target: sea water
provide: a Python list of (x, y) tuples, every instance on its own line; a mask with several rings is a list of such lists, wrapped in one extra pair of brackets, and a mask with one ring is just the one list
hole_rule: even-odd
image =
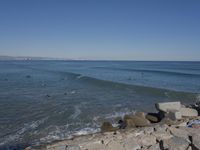
[(65, 139), (77, 135), (98, 132), (103, 121), (108, 121), (115, 123), (117, 117), (137, 111), (151, 112), (156, 111), (153, 103), (165, 101), (180, 101), (184, 104), (192, 103), (196, 101), (200, 100), (200, 62), (170, 62), (114, 61), (0, 61), (0, 149), (21, 149), (29, 145), (35, 144), (46, 143), (56, 140)]

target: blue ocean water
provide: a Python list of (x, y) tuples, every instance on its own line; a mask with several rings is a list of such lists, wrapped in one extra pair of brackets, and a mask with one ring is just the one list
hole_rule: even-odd
[(159, 62), (125, 61), (0, 61), (0, 149), (21, 149), (27, 145), (51, 142), (51, 141), (68, 138), (74, 135), (91, 133), (99, 131), (100, 124), (106, 120), (114, 122), (116, 117), (136, 111), (155, 111), (154, 106), (154, 102), (169, 101), (180, 101), (187, 104), (200, 100), (200, 62)]

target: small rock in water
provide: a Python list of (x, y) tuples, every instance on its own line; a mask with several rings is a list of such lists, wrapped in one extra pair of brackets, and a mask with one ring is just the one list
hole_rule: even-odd
[(127, 128), (131, 128), (136, 127), (135, 123), (133, 119), (126, 119), (125, 122), (125, 127)]
[(144, 118), (136, 116), (133, 116), (132, 119), (136, 127), (142, 127), (149, 126), (150, 125), (150, 121)]
[(46, 97), (51, 97), (51, 96), (47, 94)]

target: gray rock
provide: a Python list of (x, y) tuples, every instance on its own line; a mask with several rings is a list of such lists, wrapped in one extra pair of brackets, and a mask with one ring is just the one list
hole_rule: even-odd
[(110, 141), (112, 142), (108, 143), (107, 148), (107, 150), (125, 150), (125, 149), (122, 143), (121, 143), (117, 141)]
[(81, 150), (79, 146), (77, 145), (70, 145), (65, 147), (67, 148), (64, 150)]
[(188, 141), (183, 138), (177, 137), (172, 137), (172, 138), (165, 140), (162, 141), (161, 144), (162, 145), (163, 149), (176, 150), (187, 150), (189, 147), (189, 143), (190, 145), (189, 141)]
[(160, 144), (156, 144), (151, 146), (150, 146), (148, 150), (160, 150)]
[(140, 146), (143, 146), (148, 147), (156, 144), (156, 137), (152, 135), (145, 135), (138, 137), (138, 140), (137, 140)]
[(179, 102), (166, 102), (164, 103), (156, 103), (155, 106), (158, 111), (168, 112), (168, 110), (175, 110), (179, 111), (181, 107), (181, 103)]
[(197, 110), (190, 108), (181, 108), (180, 111), (182, 115), (182, 116), (187, 117), (193, 117), (198, 116), (198, 114)]
[(168, 130), (169, 130), (171, 134), (177, 137), (179, 137), (183, 138), (187, 140), (189, 140), (189, 133), (187, 131), (182, 128), (183, 129), (170, 127)]
[(196, 149), (200, 149), (200, 135), (198, 134), (193, 134), (192, 137), (192, 146), (196, 148)]
[(149, 126), (150, 125), (150, 121), (144, 118), (136, 116), (133, 116), (132, 119), (134, 122), (136, 127), (142, 127)]
[(169, 133), (165, 131), (155, 131), (157, 132), (153, 132), (152, 135), (155, 136), (157, 141), (162, 141), (163, 140), (172, 138), (173, 136)]
[(174, 110), (167, 110), (169, 111), (165, 114), (165, 118), (166, 117), (174, 121), (182, 119), (182, 115), (180, 111)]
[(136, 140), (132, 139), (126, 139), (124, 142), (124, 144), (125, 150), (136, 150), (141, 149), (140, 145), (138, 144)]

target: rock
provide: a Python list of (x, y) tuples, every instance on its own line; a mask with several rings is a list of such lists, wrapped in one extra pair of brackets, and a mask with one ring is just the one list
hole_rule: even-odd
[(156, 144), (156, 137), (152, 135), (146, 135), (138, 137), (138, 141), (137, 139), (139, 145), (142, 146), (148, 147)]
[(136, 116), (143, 118), (145, 118), (146, 114), (143, 112), (136, 112), (135, 115)]
[(160, 150), (160, 145), (159, 144), (155, 144), (155, 145), (150, 146), (148, 150)]
[(155, 106), (158, 111), (168, 112), (168, 110), (175, 110), (179, 111), (181, 107), (181, 103), (179, 102), (166, 102), (164, 103), (156, 103)]
[(117, 129), (115, 126), (114, 128), (110, 122), (104, 122), (102, 126), (101, 127), (101, 131), (104, 132), (110, 132), (118, 130)]
[(127, 128), (131, 128), (136, 127), (135, 123), (133, 119), (126, 119), (125, 122), (125, 127)]
[(196, 148), (196, 149), (200, 149), (200, 135), (198, 134), (194, 134), (192, 137), (192, 146)]
[(178, 122), (171, 120), (172, 119), (165, 117), (167, 118), (165, 118), (159, 123), (164, 124), (171, 126), (169, 125), (174, 125)]
[(182, 116), (187, 117), (193, 117), (198, 116), (198, 114), (197, 110), (190, 108), (181, 108), (180, 111), (182, 115)]
[(165, 140), (164, 139), (161, 143), (161, 147), (163, 147), (163, 149), (176, 150), (187, 150), (188, 147), (189, 149), (189, 145), (190, 143), (186, 140), (182, 138), (178, 137), (172, 137), (172, 138)]
[(171, 134), (177, 137), (184, 138), (184, 139), (189, 140), (189, 133), (187, 131), (182, 128), (183, 129), (178, 128), (170, 127), (169, 130)]
[(125, 129), (127, 125), (126, 121), (124, 121), (120, 119), (118, 122), (119, 126), (118, 125), (119, 129)]
[(180, 111), (174, 110), (167, 110), (169, 111), (165, 114), (165, 118), (166, 117), (174, 121), (182, 119), (182, 115)]
[[(134, 115), (133, 116), (129, 115), (125, 115), (124, 117), (124, 121), (127, 122), (128, 119), (130, 123), (131, 122), (132, 126), (133, 124), (134, 123), (136, 127), (142, 127), (149, 126), (150, 125), (150, 121), (143, 117), (141, 117)], [(130, 121), (131, 119), (132, 121)]]
[(117, 141), (110, 141), (112, 142), (108, 143), (107, 148), (106, 150), (125, 150), (125, 147), (124, 149), (123, 144)]
[(79, 146), (77, 145), (68, 145), (70, 146), (67, 145), (65, 150), (81, 150)]
[(155, 123), (159, 122), (160, 120), (158, 116), (160, 116), (158, 114), (154, 113), (148, 113), (146, 116), (146, 120), (147, 118), (150, 122)]
[(145, 134), (150, 134), (154, 132), (154, 128), (152, 127), (145, 127), (145, 128), (141, 130), (143, 130)]
[(157, 132), (153, 132), (152, 135), (156, 137), (157, 141), (162, 141), (163, 140), (172, 138), (173, 136), (169, 133), (165, 131), (155, 131)]
[(140, 145), (135, 141), (137, 140), (131, 139), (126, 139), (124, 142), (124, 144), (125, 150), (136, 150), (141, 149)]
[(86, 150), (106, 150), (106, 145), (104, 144), (100, 141), (96, 141), (94, 142), (90, 142), (82, 143), (84, 144), (80, 145), (81, 149)]

